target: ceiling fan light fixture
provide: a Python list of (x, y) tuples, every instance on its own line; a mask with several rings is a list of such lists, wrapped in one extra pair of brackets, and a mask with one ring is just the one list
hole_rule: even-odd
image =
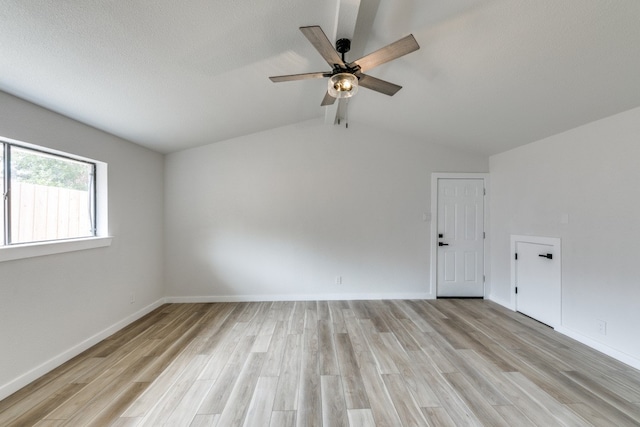
[(339, 73), (332, 76), (331, 77), (328, 82), (328, 91), (329, 95), (335, 98), (349, 98), (356, 94), (358, 90), (358, 78), (354, 74), (348, 73)]

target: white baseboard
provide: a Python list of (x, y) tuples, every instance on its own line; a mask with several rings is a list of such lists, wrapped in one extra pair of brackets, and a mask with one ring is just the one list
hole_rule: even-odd
[[(591, 338), (571, 329), (561, 326), (554, 328), (554, 330), (598, 351), (632, 367), (636, 369), (640, 369), (640, 360), (636, 358)], [(493, 298), (489, 298), (494, 302), (510, 310), (515, 311), (515, 306), (510, 302)]]
[(492, 295), (489, 295), (487, 299), (488, 299), (510, 310), (515, 311), (515, 307), (513, 303), (510, 301), (505, 300), (497, 298)]
[(0, 400), (5, 398), (69, 360), (106, 338), (159, 307), (166, 302), (164, 297), (147, 306), (135, 313), (118, 322), (52, 358), (33, 369), (23, 374), (7, 383), (0, 386)]
[(358, 293), (356, 294), (303, 294), (295, 295), (287, 294), (243, 295), (228, 295), (206, 296), (195, 296), (185, 297), (171, 296), (166, 298), (166, 303), (202, 303), (225, 302), (249, 302), (272, 301), (318, 301), (341, 300), (371, 300), (394, 299), (433, 299), (436, 297), (429, 293), (380, 293), (366, 294)]
[(609, 346), (573, 330), (565, 327), (561, 326), (555, 329), (555, 330), (575, 340), (611, 357), (636, 369), (640, 369), (640, 360), (634, 357)]

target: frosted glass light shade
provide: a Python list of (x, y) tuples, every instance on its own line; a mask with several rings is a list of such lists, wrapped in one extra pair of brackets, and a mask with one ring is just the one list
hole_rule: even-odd
[(328, 91), (329, 95), (335, 98), (347, 98), (356, 94), (358, 90), (358, 80), (355, 75), (348, 73), (341, 73), (331, 76), (328, 82)]

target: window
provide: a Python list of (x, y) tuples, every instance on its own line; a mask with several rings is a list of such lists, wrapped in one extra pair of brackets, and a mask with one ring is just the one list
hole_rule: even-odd
[(5, 247), (13, 245), (96, 237), (96, 182), (97, 162), (5, 139), (0, 139), (0, 177), (2, 181), (4, 201), (0, 216), (3, 226), (0, 244)]

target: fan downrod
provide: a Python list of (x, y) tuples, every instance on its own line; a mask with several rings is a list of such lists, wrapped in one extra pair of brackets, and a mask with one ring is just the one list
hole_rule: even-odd
[(345, 61), (345, 53), (349, 52), (350, 50), (351, 43), (349, 39), (343, 38), (342, 39), (338, 39), (336, 42), (336, 51), (341, 54), (343, 62)]

